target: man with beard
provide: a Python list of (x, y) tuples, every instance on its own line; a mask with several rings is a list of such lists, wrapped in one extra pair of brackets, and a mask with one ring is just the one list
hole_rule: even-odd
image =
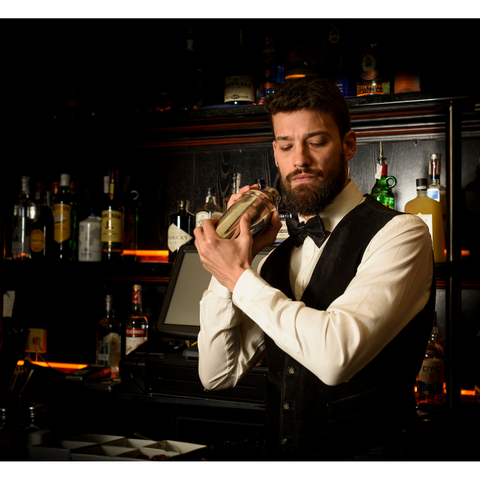
[[(402, 432), (416, 420), (414, 385), (423, 357), (434, 314), (435, 294), (431, 237), (425, 223), (417, 217), (388, 209), (368, 195), (363, 196), (348, 174), (348, 163), (356, 154), (356, 134), (351, 130), (348, 106), (339, 89), (330, 81), (316, 76), (287, 82), (265, 101), (274, 135), (273, 149), (287, 206), (298, 213), (301, 225), (289, 225), (290, 236), (260, 264), (258, 273), (251, 269), (252, 258), (262, 249), (273, 242), (280, 227), (277, 213), (273, 214), (270, 229), (252, 240), (247, 214), (241, 219), (241, 234), (230, 240), (221, 239), (215, 232), (215, 220), (208, 220), (195, 230), (196, 244), (203, 265), (214, 276), (200, 303), (201, 328), (198, 339), (200, 379), (207, 390), (231, 388), (266, 355), (268, 370), (266, 385), (266, 459), (374, 460), (402, 458)], [(250, 187), (246, 186), (230, 202), (238, 200)]]

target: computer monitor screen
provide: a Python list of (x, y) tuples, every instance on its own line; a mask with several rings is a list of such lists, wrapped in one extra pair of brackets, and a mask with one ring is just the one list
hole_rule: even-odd
[[(184, 245), (178, 253), (171, 274), (156, 329), (158, 334), (168, 338), (196, 340), (200, 328), (199, 317), (199, 303), (211, 280), (211, 274), (205, 270), (194, 245)], [(259, 263), (274, 247), (268, 247), (258, 254), (253, 261), (252, 268), (256, 271)]]

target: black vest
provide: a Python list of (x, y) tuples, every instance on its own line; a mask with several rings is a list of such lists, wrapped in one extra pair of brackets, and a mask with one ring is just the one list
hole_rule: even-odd
[[(414, 393), (415, 379), (420, 369), (433, 320), (435, 305), (435, 279), (433, 274), (431, 294), (426, 306), (378, 355), (349, 381), (335, 386), (328, 386), (306, 368), (283, 351), (265, 334), (268, 370), (266, 390), (266, 449), (268, 457), (274, 459), (322, 459), (337, 460), (359, 454), (390, 439), (416, 419)], [(332, 233), (301, 300), (306, 306), (325, 311), (333, 301), (343, 293), (354, 276), (367, 246), (376, 233), (399, 212), (386, 208), (367, 194), (366, 200), (346, 215)], [(260, 275), (272, 286), (294, 300), (294, 296), (289, 280), (289, 263), (291, 242), (288, 238), (267, 258)]]

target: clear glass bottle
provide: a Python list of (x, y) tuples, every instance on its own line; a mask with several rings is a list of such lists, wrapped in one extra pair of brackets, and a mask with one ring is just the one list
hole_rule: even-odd
[(442, 211), (440, 203), (428, 197), (426, 192), (427, 188), (427, 178), (421, 178), (416, 180), (417, 197), (407, 202), (404, 209), (405, 213), (408, 213), (419, 216), (428, 226), (432, 239), (434, 258), (436, 263), (446, 262), (445, 253), (445, 238)]
[(239, 43), (234, 53), (230, 59), (230, 64), (225, 78), (224, 103), (231, 105), (250, 105), (255, 102), (255, 92), (252, 71), (252, 66), (251, 57), (244, 42), (244, 34), (242, 29), (239, 33)]
[(27, 176), (22, 176), (20, 194), (18, 199), (14, 205), (13, 211), (12, 240), (11, 246), (12, 250), (12, 259), (17, 260), (31, 259), (30, 246), (30, 239), (31, 225), (35, 218), (36, 214), (36, 208), (35, 204), (30, 198), (30, 191), (29, 182), (30, 178)]
[(201, 226), (203, 220), (211, 218), (221, 218), (223, 211), (221, 207), (217, 204), (216, 199), (216, 189), (211, 187), (206, 189), (206, 199), (205, 204), (196, 210), (195, 215), (195, 227)]
[(422, 365), (418, 375), (416, 399), (418, 405), (441, 405), (445, 402), (444, 383), (444, 348), (439, 342), (439, 333), (437, 323), (437, 315), (435, 311), (433, 325), (429, 340)]
[(223, 212), (225, 212), (228, 208), (228, 203), (232, 194), (234, 194), (238, 193), (241, 187), (241, 173), (235, 173), (232, 175), (230, 192), (223, 200)]
[(124, 248), (123, 244), (124, 226), (124, 209), (116, 195), (116, 184), (115, 171), (111, 170), (109, 176), (109, 192), (105, 200), (105, 204), (101, 214), (101, 238), (104, 260), (113, 260), (118, 259), (123, 252)]
[(96, 216), (94, 212), (94, 208), (90, 208), (90, 216), (79, 222), (78, 249), (78, 261), (83, 262), (98, 262), (102, 260), (101, 226), (101, 218)]
[(132, 292), (132, 310), (131, 314), (126, 321), (126, 325), (125, 352), (127, 356), (134, 351), (140, 345), (147, 341), (148, 337), (148, 319), (144, 316), (142, 306), (142, 285), (134, 284)]
[(102, 366), (110, 366), (112, 378), (120, 376), (119, 367), (121, 352), (121, 325), (115, 318), (112, 295), (106, 295), (105, 302), (105, 312), (104, 316), (97, 326), (96, 347), (96, 364)]
[(73, 222), (72, 219), (72, 198), (70, 190), (70, 174), (61, 174), (60, 187), (54, 201), (54, 258), (58, 260), (64, 260), (66, 261), (73, 260), (74, 256)]
[(193, 243), (193, 232), (195, 221), (195, 216), (188, 211), (189, 202), (185, 200), (178, 200), (177, 204), (178, 206), (178, 210), (170, 216), (170, 223), (168, 231), (169, 262), (173, 262), (181, 246)]
[(53, 240), (53, 217), (52, 212), (47, 203), (47, 197), (43, 190), (43, 182), (38, 182), (36, 190), (36, 216), (31, 226), (30, 244), (31, 258), (35, 260), (43, 260), (51, 258), (52, 254)]
[(383, 156), (383, 143), (380, 141), (380, 155), (377, 161), (375, 176), (376, 180), (371, 192), (371, 196), (388, 208), (395, 209), (395, 198), (391, 188), (396, 186), (397, 182), (396, 178), (388, 175), (387, 159)]

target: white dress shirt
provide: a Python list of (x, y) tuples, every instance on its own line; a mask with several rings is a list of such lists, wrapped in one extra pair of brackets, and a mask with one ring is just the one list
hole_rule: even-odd
[[(429, 297), (432, 278), (432, 243), (428, 229), (423, 221), (416, 216), (405, 214), (394, 217), (373, 237), (366, 249), (356, 274), (347, 288), (325, 311), (310, 308), (299, 300), (310, 280), (314, 268), (328, 241), (329, 236), (319, 249), (308, 236), (301, 248), (292, 247), (290, 265), (290, 280), (296, 300), (292, 300), (279, 290), (272, 287), (251, 269), (244, 271), (232, 293), (213, 278), (200, 303), (200, 332), (198, 337), (199, 359), (199, 374), (204, 387), (210, 390), (233, 387), (264, 355), (264, 331), (283, 350), (307, 368), (328, 385), (336, 385), (347, 381), (373, 359), (405, 326), (425, 305)], [(347, 213), (365, 200), (354, 181), (350, 179), (349, 184), (320, 215), (328, 232), (332, 232)]]

